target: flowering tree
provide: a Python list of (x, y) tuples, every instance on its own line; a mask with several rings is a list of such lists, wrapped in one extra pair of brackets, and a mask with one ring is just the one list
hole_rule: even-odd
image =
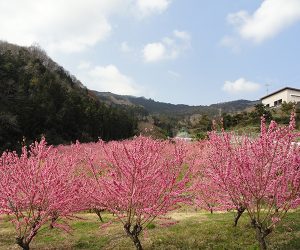
[[(213, 154), (210, 155), (211, 170), (215, 177), (211, 176), (224, 188), (235, 203), (246, 209), (251, 219), (251, 222), (256, 231), (256, 236), (261, 249), (266, 249), (267, 247), (265, 239), (273, 230), (276, 224), (280, 222), (289, 209), (295, 207), (299, 206), (300, 176), (300, 148), (292, 142), (300, 135), (292, 132), (295, 127), (295, 117), (292, 113), (290, 124), (284, 127), (279, 127), (273, 120), (268, 128), (263, 117), (261, 124), (261, 132), (259, 138), (241, 137), (236, 137), (223, 131), (220, 135), (215, 132), (210, 133), (210, 143)], [(225, 167), (220, 166), (222, 161)]]
[[(208, 210), (212, 213), (217, 210), (225, 210), (229, 208), (228, 204), (224, 205), (224, 200), (228, 200), (227, 195), (211, 177), (208, 173), (208, 167), (207, 160), (210, 153), (210, 149), (208, 141), (201, 141), (187, 144), (186, 147), (188, 150), (186, 160), (192, 168), (193, 172), (193, 185), (192, 187), (194, 199), (194, 205), (203, 209)], [(230, 208), (233, 206), (230, 204)]]
[(63, 222), (58, 224), (57, 218), (66, 218), (70, 217), (72, 213), (81, 209), (81, 202), (80, 189), (82, 185), (80, 177), (75, 175), (75, 163), (69, 155), (65, 154), (61, 154), (56, 150), (46, 145), (45, 138), (40, 143), (36, 143), (31, 146), (29, 151), (24, 147), (20, 157), (14, 153), (8, 152), (4, 153), (0, 159), (0, 214), (7, 214), (13, 217), (12, 222), (14, 224), (17, 234), (16, 243), (25, 250), (29, 249), (29, 244), (37, 233), (41, 226), (48, 222), (51, 227), (55, 227), (67, 229), (67, 225)]
[(238, 221), (241, 216), (244, 212), (246, 208), (244, 206), (242, 198), (238, 192), (236, 192), (236, 188), (239, 184), (239, 180), (236, 175), (235, 168), (235, 149), (240, 143), (242, 137), (233, 135), (235, 134), (224, 132), (224, 129), (220, 135), (216, 131), (212, 131), (209, 135), (209, 145), (207, 149), (207, 154), (205, 155), (206, 167), (202, 173), (215, 188), (215, 195), (219, 201), (221, 208), (230, 210), (233, 209), (237, 212), (234, 219), (234, 226), (237, 226)]
[(208, 210), (211, 214), (214, 211), (226, 210), (228, 208), (228, 204), (225, 205), (224, 200), (228, 201), (228, 196), (223, 192), (219, 189), (218, 185), (211, 180), (213, 179), (208, 178), (205, 176), (198, 176), (195, 181), (195, 183), (193, 187), (195, 194), (194, 202), (196, 206), (202, 208), (200, 209)]
[(190, 170), (189, 166), (183, 166), (183, 162), (185, 154), (184, 149), (180, 146), (171, 143), (150, 139), (152, 138), (138, 137), (130, 141), (112, 142), (105, 144), (102, 141), (102, 146), (105, 152), (105, 159), (101, 162), (90, 161), (90, 165), (99, 191), (97, 197), (102, 197), (95, 201), (99, 201), (99, 206), (104, 207), (115, 214), (122, 223), (126, 233), (131, 239), (137, 249), (142, 249), (139, 236), (144, 228), (158, 216), (163, 215), (167, 212), (176, 208), (178, 204), (190, 200), (187, 194), (190, 177)]
[[(66, 145), (60, 145), (57, 147), (58, 151), (62, 154), (68, 155), (76, 164), (76, 170), (78, 174), (82, 177), (81, 181), (83, 185), (81, 189), (81, 202), (82, 206), (95, 213), (98, 217), (101, 222), (103, 222), (103, 219), (101, 215), (102, 212), (105, 211), (105, 207), (99, 206), (101, 197), (98, 196), (97, 191), (90, 177), (93, 175), (88, 175), (88, 172), (86, 172), (86, 166), (91, 162), (101, 162), (103, 159), (104, 152), (100, 150), (102, 150), (102, 142), (96, 143), (93, 142), (89, 143), (79, 143), (79, 141), (75, 141), (77, 143), (69, 145), (65, 146)], [(97, 200), (97, 202), (94, 201)]]

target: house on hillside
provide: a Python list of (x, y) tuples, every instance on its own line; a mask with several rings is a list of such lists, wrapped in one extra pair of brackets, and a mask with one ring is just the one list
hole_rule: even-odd
[(290, 103), (288, 102), (300, 103), (300, 89), (288, 87), (286, 87), (279, 90), (265, 96), (260, 99), (265, 106), (270, 107), (274, 107), (279, 106), (284, 102)]

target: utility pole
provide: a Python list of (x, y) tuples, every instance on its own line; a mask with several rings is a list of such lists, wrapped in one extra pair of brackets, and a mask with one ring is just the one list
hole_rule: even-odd
[(265, 84), (266, 88), (266, 93), (268, 96), (269, 92), (269, 86), (270, 86), (272, 85), (267, 83)]

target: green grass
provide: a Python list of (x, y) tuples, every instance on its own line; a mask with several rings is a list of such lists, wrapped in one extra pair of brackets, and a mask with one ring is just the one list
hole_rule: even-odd
[[(180, 211), (170, 214), (171, 217), (179, 222), (169, 227), (162, 227), (158, 220), (150, 225), (140, 238), (145, 249), (205, 249), (258, 249), (254, 231), (250, 225), (249, 220), (246, 214), (243, 215), (237, 228), (233, 228), (233, 213), (218, 213), (212, 214), (200, 212), (186, 211)], [(93, 214), (84, 213), (79, 215), (83, 220), (76, 219), (69, 222), (72, 228), (71, 234), (55, 229), (50, 230), (48, 227), (43, 227), (31, 244), (31, 248), (44, 250), (49, 249), (59, 249), (63, 250), (72, 249), (134, 249), (132, 243), (126, 236), (120, 223), (115, 222), (106, 229), (101, 229), (97, 216)], [(287, 250), (300, 249), (300, 211), (289, 212), (283, 221), (267, 239), (269, 249), (285, 249)], [(0, 222), (0, 250), (15, 249), (19, 249), (14, 243), (15, 234), (14, 230), (7, 217), (1, 217)], [(106, 222), (113, 218), (110, 214), (104, 214), (103, 218)]]

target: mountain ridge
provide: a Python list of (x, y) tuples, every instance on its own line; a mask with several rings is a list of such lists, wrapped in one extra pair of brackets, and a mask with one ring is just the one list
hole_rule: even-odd
[(197, 113), (209, 113), (215, 115), (219, 113), (222, 108), (222, 112), (229, 113), (242, 111), (261, 102), (259, 101), (252, 101), (243, 99), (226, 102), (217, 103), (208, 105), (198, 105), (176, 104), (168, 103), (164, 102), (156, 101), (151, 98), (139, 97), (128, 95), (120, 95), (109, 92), (101, 92), (93, 90), (92, 91), (99, 99), (108, 104), (111, 105), (139, 106), (142, 107), (151, 114), (156, 114), (163, 113), (161, 114), (171, 113), (175, 115), (191, 115)]
[(24, 47), (0, 41), (0, 150), (20, 148), (24, 143), (28, 144), (45, 136), (48, 142), (54, 145), (73, 142), (77, 139), (84, 142), (95, 141), (101, 138), (105, 140), (115, 140), (128, 138), (141, 133), (146, 130), (150, 132), (153, 127), (159, 138), (173, 137), (182, 127), (189, 128), (195, 132), (208, 130), (212, 119), (219, 117), (221, 113), (239, 112), (256, 104), (257, 101), (240, 100), (215, 104), (192, 106), (184, 104), (176, 104), (161, 102), (150, 99), (128, 95), (119, 95), (108, 92), (98, 92), (89, 89), (73, 75), (49, 57), (44, 50), (37, 46)]

